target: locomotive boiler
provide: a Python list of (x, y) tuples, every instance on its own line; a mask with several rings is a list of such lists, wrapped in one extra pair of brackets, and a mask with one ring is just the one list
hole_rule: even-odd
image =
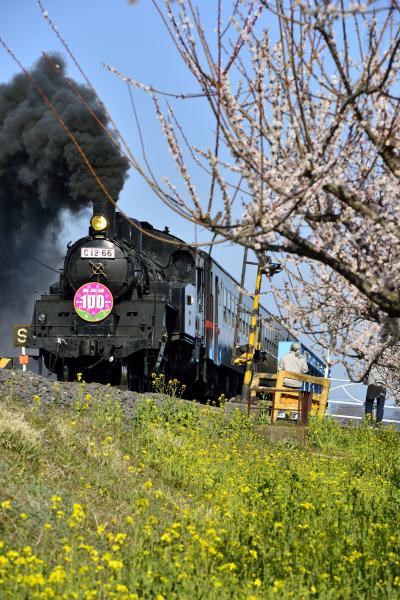
[[(93, 211), (88, 234), (68, 247), (59, 280), (35, 302), (32, 326), (29, 335), (28, 346), (37, 349), (48, 370), (57, 374), (59, 380), (75, 380), (80, 372), (86, 381), (108, 382), (141, 391), (148, 390), (152, 372), (164, 372), (167, 378), (175, 377), (187, 386), (187, 396), (212, 397), (220, 394), (233, 395), (240, 390), (243, 368), (232, 363), (235, 327), (240, 326), (236, 339), (239, 345), (246, 344), (249, 335), (252, 298), (246, 296), (243, 301), (240, 319), (236, 318), (238, 306), (239, 284), (205, 252), (192, 247), (169, 232), (154, 229), (149, 223), (126, 219), (106, 201), (93, 202)], [(259, 338), (268, 369), (276, 370), (278, 341), (295, 339), (261, 306)]]

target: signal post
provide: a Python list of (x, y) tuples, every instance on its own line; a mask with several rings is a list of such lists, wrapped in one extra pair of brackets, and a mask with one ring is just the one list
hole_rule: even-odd
[(27, 364), (29, 363), (29, 357), (26, 353), (26, 344), (28, 337), (28, 333), (30, 325), (24, 325), (13, 325), (13, 343), (14, 347), (21, 348), (21, 354), (19, 357), (19, 363), (22, 367), (22, 371), (26, 371)]
[(250, 404), (251, 400), (250, 395), (250, 387), (253, 373), (254, 355), (258, 340), (259, 324), (260, 291), (261, 289), (262, 275), (264, 274), (270, 277), (280, 272), (283, 268), (277, 263), (269, 263), (266, 269), (262, 269), (259, 263), (248, 262), (247, 264), (257, 264), (257, 272), (253, 304), (249, 337), (246, 354), (244, 379), (242, 389), (241, 399), (243, 403), (248, 403), (248, 411), (250, 415)]

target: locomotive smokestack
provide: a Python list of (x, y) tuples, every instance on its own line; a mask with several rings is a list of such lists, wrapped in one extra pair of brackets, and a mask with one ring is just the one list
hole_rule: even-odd
[[(42, 98), (32, 82), (23, 74), (18, 74), (9, 83), (0, 85), (0, 302), (4, 308), (0, 325), (0, 353), (10, 350), (11, 324), (30, 321), (32, 306), (32, 293), (34, 289), (42, 290), (57, 277), (33, 259), (57, 269), (65, 250), (58, 248), (58, 236), (62, 222), (71, 213), (78, 213), (92, 202), (102, 202), (102, 192), (73, 143)], [(116, 200), (126, 177), (128, 163), (68, 84), (65, 75), (65, 63), (60, 56), (53, 54), (47, 59), (42, 57), (31, 71), (31, 75), (50, 100), (76, 138), (110, 195)], [(107, 126), (107, 117), (90, 89), (82, 85), (72, 82), (102, 123)], [(111, 215), (109, 203), (105, 198), (107, 214)]]
[(93, 216), (103, 215), (107, 220), (108, 224), (107, 225), (106, 232), (109, 237), (113, 237), (115, 233), (115, 208), (113, 204), (106, 198), (100, 198), (93, 200)]

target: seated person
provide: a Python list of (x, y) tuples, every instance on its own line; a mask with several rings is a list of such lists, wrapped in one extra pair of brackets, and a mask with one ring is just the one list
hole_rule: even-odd
[[(283, 355), (279, 363), (278, 370), (282, 370), (300, 374), (304, 374), (308, 373), (308, 367), (306, 359), (301, 352), (301, 345), (297, 342), (293, 342), (291, 345), (291, 349), (289, 353)], [(302, 388), (303, 382), (299, 380), (285, 377), (283, 383), (284, 386), (299, 390)]]

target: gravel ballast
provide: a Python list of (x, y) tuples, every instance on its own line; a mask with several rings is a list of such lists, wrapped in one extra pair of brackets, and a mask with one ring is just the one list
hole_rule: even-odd
[(65, 382), (54, 381), (29, 371), (24, 372), (5, 369), (0, 369), (0, 401), (12, 398), (28, 404), (35, 403), (34, 397), (39, 397), (42, 406), (55, 404), (66, 407), (71, 406), (83, 394), (90, 394), (93, 400), (112, 399), (121, 402), (126, 409), (133, 409), (136, 402), (141, 398), (160, 396), (153, 393), (143, 394), (95, 383)]

